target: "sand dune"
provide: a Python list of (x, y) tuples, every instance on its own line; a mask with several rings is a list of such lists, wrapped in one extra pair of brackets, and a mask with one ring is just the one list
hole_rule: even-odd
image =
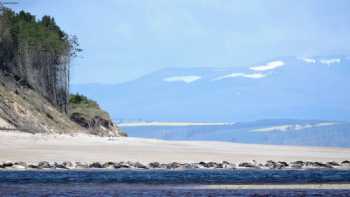
[(73, 136), (65, 135), (57, 135), (31, 134), (19, 132), (10, 132), (0, 131), (0, 161), (18, 161), (35, 162), (44, 160), (49, 161), (129, 161), (151, 162), (153, 161), (166, 162), (186, 162), (215, 161), (219, 162), (224, 160), (232, 162), (248, 161), (255, 160), (259, 162), (263, 162), (267, 160), (291, 161), (298, 160), (323, 161), (340, 161), (350, 159), (350, 148), (309, 147), (286, 146), (266, 145), (244, 144), (221, 142), (193, 141), (169, 141), (135, 138), (103, 138), (81, 134)]

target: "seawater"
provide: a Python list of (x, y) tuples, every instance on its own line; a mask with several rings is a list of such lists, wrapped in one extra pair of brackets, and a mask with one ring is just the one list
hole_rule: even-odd
[(219, 185), (242, 184), (320, 184), (324, 183), (331, 184), (350, 183), (350, 171), (340, 170), (86, 170), (82, 171), (74, 170), (63, 170), (45, 171), (0, 171), (0, 196), (102, 196), (212, 196), (318, 196), (322, 195), (327, 196), (341, 195), (342, 196), (350, 196), (350, 190), (334, 190), (294, 189), (264, 190), (266, 189), (210, 189), (199, 187), (202, 185)]

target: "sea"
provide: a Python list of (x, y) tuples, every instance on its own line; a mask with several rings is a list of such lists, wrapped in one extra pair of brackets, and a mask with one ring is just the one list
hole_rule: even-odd
[[(276, 189), (271, 188), (271, 185), (287, 185), (291, 184), (304, 185), (317, 185), (322, 184), (337, 185), (341, 184), (343, 185), (350, 184), (350, 171), (330, 169), (326, 170), (252, 170), (248, 169), (230, 170), (127, 170), (46, 170), (18, 171), (0, 170), (0, 196), (3, 197), (52, 196), (67, 197), (74, 196), (78, 197), (83, 196), (89, 196), (98, 197), (102, 196), (131, 197), (142, 196), (146, 197), (181, 196), (189, 197), (194, 196), (277, 196), (350, 196), (350, 187), (338, 189), (324, 189), (300, 188), (288, 189), (288, 187)], [(259, 189), (245, 188), (246, 185), (257, 185)]]

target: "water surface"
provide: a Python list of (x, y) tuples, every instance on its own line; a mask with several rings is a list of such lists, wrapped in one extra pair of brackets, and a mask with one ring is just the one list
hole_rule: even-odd
[(252, 196), (257, 195), (280, 196), (304, 196), (335, 195), (350, 196), (350, 190), (346, 189), (265, 189), (259, 186), (258, 189), (248, 189), (224, 187), (215, 187), (222, 185), (228, 185), (255, 184), (259, 185), (268, 184), (343, 184), (350, 184), (350, 171), (336, 170), (95, 170), (75, 171), (58, 170), (54, 171), (0, 171), (0, 188), (1, 196), (107, 196), (211, 196)]

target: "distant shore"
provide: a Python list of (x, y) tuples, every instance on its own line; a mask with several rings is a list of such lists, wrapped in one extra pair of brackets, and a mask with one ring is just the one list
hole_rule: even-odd
[(218, 126), (229, 125), (233, 125), (236, 123), (232, 122), (167, 122), (149, 121), (142, 121), (138, 122), (131, 122), (119, 123), (118, 126), (123, 127), (133, 127), (150, 126)]

